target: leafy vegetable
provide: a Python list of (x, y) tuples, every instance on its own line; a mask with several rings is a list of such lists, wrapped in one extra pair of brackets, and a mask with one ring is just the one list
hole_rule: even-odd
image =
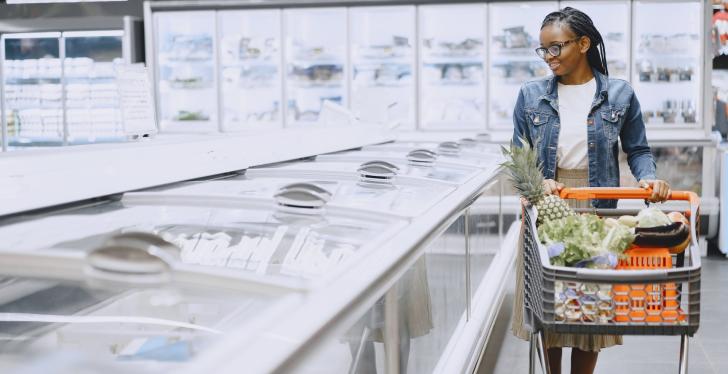
[(641, 210), (637, 216), (637, 227), (654, 227), (667, 225), (673, 223), (668, 216), (663, 212), (659, 209), (654, 207), (650, 207)]
[(582, 214), (545, 222), (538, 228), (538, 234), (541, 242), (547, 246), (552, 264), (563, 266), (586, 266), (593, 265), (599, 267), (616, 267), (616, 261), (612, 258), (622, 254), (633, 243), (634, 235), (629, 228), (620, 224), (615, 219), (607, 224), (597, 216), (592, 214)]

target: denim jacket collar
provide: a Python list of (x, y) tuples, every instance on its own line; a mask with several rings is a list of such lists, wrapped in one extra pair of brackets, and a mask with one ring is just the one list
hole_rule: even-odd
[[(592, 71), (597, 83), (597, 94), (592, 105), (592, 109), (601, 104), (607, 96), (608, 90), (608, 77), (592, 67)], [(553, 108), (558, 112), (558, 90), (556, 89), (559, 78), (559, 76), (553, 75), (547, 82), (546, 92), (539, 99), (550, 101), (549, 102)]]

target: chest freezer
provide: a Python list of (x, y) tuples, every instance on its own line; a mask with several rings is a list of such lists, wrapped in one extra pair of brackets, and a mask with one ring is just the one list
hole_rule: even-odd
[(397, 141), (388, 143), (366, 146), (361, 149), (366, 150), (374, 150), (409, 151), (422, 148), (432, 150), (446, 156), (457, 155), (468, 157), (475, 157), (492, 155), (501, 156), (500, 146), (494, 143), (484, 142), (474, 138), (463, 138), (456, 142), (452, 141), (439, 142), (415, 141)]
[(418, 217), (454, 190), (451, 184), (398, 175), (400, 169), (391, 163), (375, 161), (351, 165), (349, 172), (342, 172), (338, 175), (319, 176), (316, 171), (288, 171), (282, 174), (280, 168), (266, 168), (250, 169), (243, 175), (221, 180), (202, 182), (192, 182), (167, 188), (158, 192), (168, 196), (176, 196), (241, 197), (271, 199), (282, 189), (301, 188), (321, 191), (328, 198), (327, 206), (401, 217)]
[(67, 373), (170, 372), (184, 368), (201, 354), (212, 349), (230, 331), (254, 331), (270, 324), (274, 318), (300, 302), (300, 295), (287, 287), (269, 282), (248, 280), (227, 274), (205, 272), (203, 268), (180, 265), (168, 262), (164, 255), (172, 248), (152, 238), (137, 234), (120, 234), (86, 252), (74, 250), (40, 250), (31, 252), (7, 251), (0, 254), (0, 328), (0, 371), (4, 373), (28, 373), (61, 372)]
[(404, 146), (398, 148), (396, 145), (384, 146), (386, 145), (365, 147), (360, 151), (349, 151), (317, 156), (317, 160), (323, 161), (328, 160), (353, 160), (378, 159), (382, 158), (387, 159), (408, 159), (415, 157), (420, 158), (428, 154), (427, 158), (432, 158), (435, 163), (467, 166), (482, 169), (495, 169), (502, 159), (502, 156), (498, 153), (491, 153), (479, 151), (464, 151), (458, 143), (452, 142), (444, 142), (442, 143), (422, 143), (427, 147), (421, 148), (408, 148)]
[(9, 249), (31, 251), (38, 248), (78, 248), (86, 250), (93, 248), (110, 236), (118, 233), (139, 232), (153, 235), (180, 248), (174, 260), (181, 263), (228, 268), (268, 278), (286, 278), (294, 280), (303, 286), (309, 280), (336, 272), (351, 258), (368, 253), (367, 248), (375, 248), (405, 225), (403, 221), (373, 213), (360, 212), (325, 206), (328, 198), (324, 192), (305, 188), (289, 188), (278, 191), (273, 199), (234, 197), (175, 197), (145, 193), (140, 194), (128, 193), (120, 201), (21, 223), (0, 227), (0, 235), (4, 238), (0, 251)]
[[(439, 161), (436, 153), (426, 150), (416, 150), (410, 152), (405, 156), (393, 154), (381, 154), (373, 152), (367, 157), (355, 157), (341, 154), (323, 155), (318, 156), (314, 162), (307, 162), (285, 163), (268, 166), (269, 173), (285, 176), (291, 173), (309, 172), (320, 177), (334, 177), (339, 176), (343, 173), (349, 173), (365, 162), (383, 162), (396, 166), (398, 175), (421, 180), (447, 183), (451, 185), (459, 185), (466, 182), (483, 170), (471, 165), (447, 163)], [(246, 173), (254, 173), (257, 168), (250, 168)]]

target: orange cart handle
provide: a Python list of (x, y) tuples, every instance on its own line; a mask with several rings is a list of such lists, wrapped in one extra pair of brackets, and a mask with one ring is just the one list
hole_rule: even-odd
[[(601, 187), (589, 187), (585, 188), (565, 188), (560, 191), (560, 197), (564, 199), (574, 199), (578, 200), (597, 199), (648, 199), (652, 194), (652, 189), (636, 188), (623, 188)], [(680, 200), (689, 201), (691, 205), (698, 207), (700, 202), (698, 195), (691, 191), (672, 191), (668, 197), (668, 200)]]

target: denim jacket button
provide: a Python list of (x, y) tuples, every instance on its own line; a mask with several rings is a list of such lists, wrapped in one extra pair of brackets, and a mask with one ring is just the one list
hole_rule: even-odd
[(589, 118), (587, 121), (588, 126), (589, 125), (592, 125), (593, 123), (593, 119)]

